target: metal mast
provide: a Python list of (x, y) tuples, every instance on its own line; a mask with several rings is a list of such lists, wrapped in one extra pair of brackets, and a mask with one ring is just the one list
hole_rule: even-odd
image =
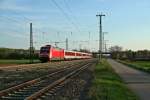
[(102, 17), (106, 15), (102, 14), (99, 14), (95, 16), (99, 17), (100, 22), (99, 25), (100, 25), (99, 28), (99, 60), (101, 60), (102, 56)]
[(68, 50), (68, 38), (66, 38), (66, 50)]
[(33, 51), (34, 53), (33, 48), (33, 36), (32, 27), (32, 23), (30, 23), (30, 63), (33, 63)]

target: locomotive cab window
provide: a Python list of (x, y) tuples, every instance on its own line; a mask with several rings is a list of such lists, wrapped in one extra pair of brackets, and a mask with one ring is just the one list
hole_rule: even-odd
[(42, 47), (40, 51), (40, 53), (45, 52), (49, 53), (49, 48), (45, 47)]

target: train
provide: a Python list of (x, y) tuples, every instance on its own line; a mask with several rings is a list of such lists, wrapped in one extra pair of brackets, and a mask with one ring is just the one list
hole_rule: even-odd
[(42, 46), (40, 49), (39, 58), (41, 62), (55, 61), (58, 60), (56, 61), (61, 60), (66, 60), (81, 59), (87, 59), (92, 58), (92, 54), (90, 53), (81, 52), (75, 51), (71, 51), (55, 47), (51, 45), (44, 45), (46, 46)]

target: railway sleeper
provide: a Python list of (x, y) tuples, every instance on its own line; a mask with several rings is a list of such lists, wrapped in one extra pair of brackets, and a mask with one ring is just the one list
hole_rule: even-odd
[(67, 80), (65, 81), (52, 89), (40, 97), (42, 100), (44, 99), (45, 100), (50, 100), (50, 98), (53, 100), (53, 98), (54, 100), (57, 95), (57, 91), (61, 89), (63, 86), (64, 88), (64, 85), (68, 83), (70, 80)]
[(21, 97), (12, 97), (2, 96), (0, 99), (1, 100), (23, 100), (25, 98)]
[(28, 96), (30, 95), (14, 95), (12, 96), (5, 96), (11, 98), (16, 98), (16, 100), (21, 99), (22, 100)]
[(29, 92), (19, 92), (11, 95), (29, 95), (34, 92), (30, 91), (27, 91)]
[(29, 92), (34, 92), (36, 90), (32, 90), (31, 88), (29, 89), (17, 91), (14, 93), (20, 93), (27, 92), (31, 91)]
[(50, 91), (50, 92), (44, 94), (47, 96), (52, 96), (53, 93), (54, 95), (54, 91)]
[(19, 95), (21, 94), (14, 94), (8, 97), (26, 97), (30, 95), (30, 94), (25, 93), (23, 94)]

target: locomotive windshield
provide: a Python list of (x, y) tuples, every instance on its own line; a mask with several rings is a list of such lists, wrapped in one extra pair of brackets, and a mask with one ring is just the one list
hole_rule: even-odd
[(49, 47), (41, 47), (40, 52), (41, 53), (45, 52), (48, 53), (49, 53)]

